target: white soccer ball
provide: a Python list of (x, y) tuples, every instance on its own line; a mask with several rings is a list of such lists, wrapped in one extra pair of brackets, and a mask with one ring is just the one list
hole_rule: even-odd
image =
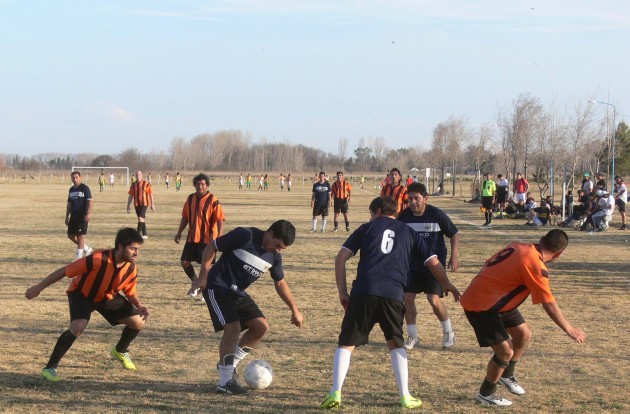
[(273, 379), (273, 371), (271, 366), (264, 360), (254, 360), (247, 365), (243, 374), (243, 378), (249, 387), (254, 390), (266, 389), (271, 383)]

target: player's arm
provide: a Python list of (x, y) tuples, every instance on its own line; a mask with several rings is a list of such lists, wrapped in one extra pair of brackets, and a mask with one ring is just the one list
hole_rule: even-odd
[(223, 234), (224, 219), (220, 219), (216, 222), (217, 230), (217, 235), (215, 235), (215, 239), (222, 236)]
[(274, 281), (275, 289), (278, 295), (287, 305), (291, 311), (292, 315), (291, 318), (291, 323), (299, 328), (303, 325), (304, 318), (302, 313), (299, 309), (295, 301), (292, 293), (288, 285), (284, 279), (278, 281)]
[(57, 282), (62, 279), (66, 276), (65, 267), (61, 267), (63, 268), (58, 269), (50, 274), (39, 283), (27, 289), (25, 295), (26, 299), (32, 299), (36, 297), (47, 287)]
[(186, 217), (182, 216), (179, 227), (178, 231), (174, 239), (175, 243), (179, 244), (183, 230), (187, 227), (188, 223), (188, 219)]
[(447, 265), (449, 269), (453, 272), (457, 271), (459, 264), (458, 260), (459, 254), (459, 233), (454, 234), (450, 239), (451, 252), (449, 260)]
[(65, 224), (68, 225), (69, 223), (71, 212), (71, 204), (69, 201), (67, 204), (65, 218)]
[(346, 309), (349, 302), (349, 295), (347, 290), (346, 267), (346, 263), (353, 255), (352, 251), (342, 246), (335, 260), (335, 273), (336, 283), (339, 295), (339, 299), (342, 306)]
[(444, 291), (445, 295), (448, 295), (448, 292), (452, 293), (455, 301), (459, 301), (461, 295), (457, 289), (450, 281), (447, 276), (446, 272), (444, 268), (436, 256), (434, 255), (425, 261), (424, 265), (430, 270), (432, 274), (441, 285)]
[(133, 197), (130, 193), (128, 197), (127, 208), (127, 213), (130, 213), (131, 208), (130, 207), (133, 200)]
[(127, 298), (132, 305), (134, 305), (138, 311), (140, 316), (141, 316), (142, 320), (146, 320), (149, 316), (149, 312), (147, 308), (141, 305), (141, 303), (139, 297), (136, 292), (135, 294), (130, 295), (126, 295)]
[(578, 343), (584, 342), (586, 335), (583, 331), (578, 328), (573, 327), (565, 318), (560, 308), (556, 302), (551, 302), (549, 303), (542, 303), (543, 307), (549, 316), (569, 337), (573, 339)]
[(85, 218), (85, 219), (88, 223), (91, 219), (91, 214), (93, 206), (93, 199), (88, 199), (87, 202), (87, 208)]
[(207, 283), (208, 272), (209, 272), (212, 262), (215, 256), (218, 249), (216, 245), (216, 240), (209, 242), (204, 249), (200, 270), (199, 277), (192, 282), (191, 287), (188, 293), (189, 295), (194, 293), (196, 289), (205, 290)]
[(151, 210), (155, 212), (155, 207), (154, 203), (153, 194), (151, 193), (149, 193), (148, 196), (150, 204)]

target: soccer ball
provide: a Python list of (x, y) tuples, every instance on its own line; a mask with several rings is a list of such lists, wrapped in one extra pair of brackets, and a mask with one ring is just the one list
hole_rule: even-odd
[(248, 364), (244, 372), (243, 377), (249, 387), (254, 390), (266, 389), (271, 383), (273, 379), (273, 371), (271, 366), (264, 360), (254, 360)]

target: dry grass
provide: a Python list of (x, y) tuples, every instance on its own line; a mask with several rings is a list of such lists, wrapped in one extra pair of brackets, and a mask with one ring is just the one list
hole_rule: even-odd
[[(156, 189), (157, 213), (148, 213), (149, 240), (145, 243), (139, 260), (141, 297), (152, 313), (145, 330), (132, 345), (131, 351), (139, 370), (127, 373), (107, 352), (120, 335), (120, 328), (112, 328), (96, 313), (86, 331), (62, 361), (59, 370), (65, 381), (50, 384), (39, 377), (56, 339), (69, 323), (64, 281), (52, 286), (31, 302), (24, 298), (25, 289), (73, 259), (75, 249), (66, 238), (63, 218), (68, 184), (0, 183), (0, 230), (3, 236), (0, 251), (0, 295), (2, 314), (0, 326), (0, 412), (65, 412), (69, 413), (158, 412), (321, 412), (317, 405), (330, 386), (332, 359), (342, 315), (334, 283), (333, 260), (347, 233), (308, 234), (310, 186), (295, 185), (293, 193), (281, 193), (273, 181), (269, 192), (239, 191), (225, 179), (210, 186), (225, 206), (227, 230), (242, 225), (265, 227), (278, 218), (290, 219), (298, 229), (298, 240), (284, 255), (287, 279), (306, 317), (306, 326), (299, 330), (289, 324), (289, 312), (274, 291), (268, 276), (249, 289), (271, 322), (271, 331), (253, 357), (269, 360), (277, 373), (271, 388), (242, 397), (226, 397), (213, 393), (219, 336), (213, 333), (205, 304), (186, 296), (188, 282), (178, 262), (182, 246), (173, 242), (183, 201), (192, 188), (188, 185), (180, 193), (160, 187)], [(591, 235), (570, 231), (571, 245), (560, 261), (551, 265), (552, 283), (557, 298), (568, 319), (588, 333), (587, 343), (577, 346), (555, 326), (540, 307), (526, 303), (520, 308), (534, 331), (533, 340), (516, 373), (529, 393), (516, 398), (511, 412), (629, 412), (629, 314), (628, 235), (613, 228), (608, 233)], [(425, 412), (489, 412), (471, 399), (481, 382), (490, 352), (479, 349), (460, 307), (449, 298), (447, 302), (458, 338), (457, 346), (448, 352), (440, 349), (441, 330), (426, 301), (419, 299), (422, 346), (410, 353), (410, 389), (423, 400)], [(461, 269), (450, 277), (462, 291), (486, 258), (512, 240), (536, 240), (546, 230), (522, 226), (522, 221), (497, 221), (492, 229), (482, 229), (478, 207), (464, 204), (460, 198), (431, 198), (431, 202), (449, 212), (462, 234)], [(345, 384), (343, 412), (399, 413), (397, 391), (384, 341), (377, 328), (370, 345), (357, 349)], [(125, 213), (126, 188), (119, 186), (101, 193), (93, 183), (95, 206), (87, 240), (92, 247), (111, 247), (117, 228), (135, 225), (135, 216)], [(368, 219), (367, 206), (377, 190), (356, 190), (351, 207), (352, 227)]]

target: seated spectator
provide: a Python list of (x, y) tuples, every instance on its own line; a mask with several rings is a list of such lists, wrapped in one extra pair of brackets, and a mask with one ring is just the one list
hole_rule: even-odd
[(544, 199), (540, 201), (541, 203), (540, 207), (530, 208), (527, 214), (527, 221), (528, 225), (533, 225), (538, 226), (543, 225), (547, 225), (552, 214), (551, 209)]
[(508, 218), (513, 219), (519, 219), (526, 218), (525, 203), (524, 199), (519, 199), (518, 203), (514, 203), (513, 200), (509, 200), (508, 205), (505, 210)]
[(559, 226), (564, 227), (570, 226), (577, 220), (579, 220), (590, 212), (591, 201), (589, 196), (585, 194), (584, 190), (580, 189), (578, 192), (578, 204), (573, 205), (570, 216), (568, 214), (566, 220), (558, 224)]
[(607, 190), (598, 190), (596, 193), (596, 197), (597, 201), (595, 206), (587, 217), (586, 221), (580, 228), (581, 231), (586, 230), (589, 224), (595, 229), (602, 231), (606, 230), (608, 226), (607, 222), (612, 218), (615, 203), (613, 198)]

